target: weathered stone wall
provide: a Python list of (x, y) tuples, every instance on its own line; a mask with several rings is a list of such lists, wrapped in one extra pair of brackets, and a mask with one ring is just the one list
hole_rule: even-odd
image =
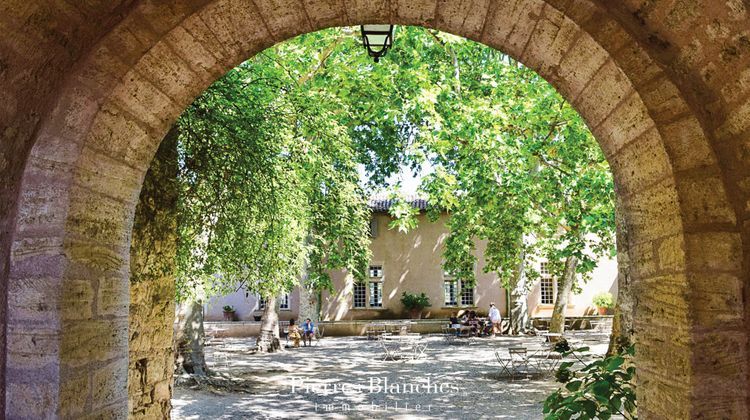
[(746, 1), (590, 0), (388, 0), (368, 2), (356, 0), (150, 0), (118, 2), (25, 1), (11, 0), (0, 5), (0, 136), (0, 290), (7, 290), (5, 373), (6, 417), (72, 417), (83, 413), (108, 418), (126, 415), (123, 391), (127, 374), (127, 299), (130, 231), (141, 182), (159, 142), (179, 114), (209, 83), (250, 55), (292, 36), (330, 26), (381, 22), (422, 25), (478, 40), (508, 53), (546, 77), (583, 115), (607, 155), (621, 194), (630, 231), (633, 292), (639, 302), (635, 321), (639, 369), (639, 413), (645, 418), (748, 417), (748, 354), (750, 238), (750, 15)]
[(134, 219), (130, 264), (131, 268), (129, 326), (129, 357), (128, 380), (129, 417), (151, 419), (170, 418), (172, 383), (174, 367), (173, 336), (173, 326), (175, 315), (175, 290), (174, 273), (176, 253), (176, 226), (177, 172), (176, 131), (171, 131), (162, 143), (145, 177)]
[(631, 265), (629, 251), (630, 241), (628, 227), (623, 217), (621, 200), (619, 194), (616, 198), (615, 211), (617, 257), (617, 266), (618, 274), (617, 278), (618, 292), (609, 346), (607, 354), (612, 355), (617, 353), (633, 344), (634, 324), (634, 315), (637, 311), (637, 301), (633, 295), (630, 271)]
[[(7, 291), (13, 286), (10, 280), (10, 263), (12, 243), (23, 171), (40, 124), (54, 101), (54, 97), (72, 65), (89, 51), (92, 46), (116, 24), (122, 20), (135, 2), (134, 0), (111, 0), (104, 8), (102, 4), (82, 3), (74, 5), (61, 1), (47, 1), (7, 0), (0, 3), (0, 17), (4, 34), (0, 39), (0, 349), (6, 349), (7, 324), (6, 319)], [(0, 389), (5, 389), (6, 351), (0, 351)], [(5, 392), (0, 392), (0, 413), (6, 413)], [(46, 392), (35, 395), (49, 401), (52, 395)], [(40, 241), (36, 252), (44, 254), (45, 245)]]

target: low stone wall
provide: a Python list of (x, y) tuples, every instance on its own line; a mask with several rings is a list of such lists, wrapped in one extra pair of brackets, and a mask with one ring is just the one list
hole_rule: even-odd
[[(612, 327), (613, 315), (589, 315), (585, 316), (566, 317), (566, 329), (571, 330), (575, 330), (590, 329), (598, 325), (597, 328), (606, 331), (610, 331)], [(548, 317), (533, 317), (531, 320), (532, 326), (539, 329), (547, 329), (552, 319)]]
[[(233, 322), (205, 322), (204, 326), (207, 336), (218, 338), (229, 337), (247, 337), (258, 336), (260, 329), (260, 322), (248, 321), (235, 321)], [(322, 330), (325, 336), (360, 336), (365, 335), (367, 325), (374, 322), (383, 322), (383, 320), (352, 320), (350, 321), (324, 321), (317, 324)], [(421, 319), (419, 320), (410, 320), (410, 331), (414, 333), (427, 334), (442, 333), (442, 327), (448, 323), (448, 319)], [(574, 317), (570, 318), (572, 322), (572, 330), (591, 328), (591, 322), (602, 322), (601, 328), (605, 330), (611, 328), (612, 315), (596, 316)], [(549, 320), (544, 318), (535, 318), (531, 321), (540, 326)], [(506, 325), (507, 320), (503, 319)]]
[[(258, 336), (260, 329), (260, 322), (246, 321), (236, 321), (234, 322), (206, 322), (204, 325), (206, 335), (218, 338), (229, 337), (245, 337)], [(378, 321), (368, 320), (359, 320), (355, 321), (338, 321), (320, 322), (317, 324), (322, 330), (325, 336), (357, 336), (365, 334), (366, 326), (373, 322), (382, 322), (382, 320)], [(415, 320), (411, 321), (410, 328), (411, 332), (426, 334), (442, 332), (442, 326), (446, 325), (448, 319), (431, 319), (427, 320)]]
[(247, 321), (233, 321), (231, 322), (204, 322), (204, 330), (207, 337), (223, 338), (228, 337), (246, 337), (259, 336), (261, 322)]
[[(381, 320), (358, 320), (354, 321), (342, 321), (322, 322), (318, 323), (323, 331), (325, 336), (356, 336), (365, 335), (367, 325), (373, 322), (384, 322)], [(442, 333), (442, 327), (447, 324), (448, 319), (423, 319), (419, 320), (411, 320), (410, 324), (410, 332), (423, 334), (438, 333)]]

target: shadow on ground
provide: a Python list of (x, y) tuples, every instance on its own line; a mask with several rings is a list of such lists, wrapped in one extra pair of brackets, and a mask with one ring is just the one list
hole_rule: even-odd
[[(558, 386), (551, 378), (534, 379), (501, 377), (494, 351), (505, 352), (509, 346), (527, 346), (531, 352), (542, 347), (543, 343), (539, 337), (503, 337), (491, 339), (477, 339), (472, 345), (449, 345), (440, 337), (423, 337), (428, 346), (424, 359), (402, 361), (383, 361), (383, 352), (378, 342), (357, 337), (323, 338), (318, 346), (288, 350), (273, 354), (251, 354), (254, 339), (224, 339), (207, 348), (207, 360), (212, 369), (242, 382), (248, 393), (216, 391), (179, 386), (175, 388), (172, 417), (176, 419), (295, 418), (434, 418), (455, 419), (490, 418), (541, 419), (542, 400)], [(581, 336), (597, 355), (606, 352), (606, 336)]]

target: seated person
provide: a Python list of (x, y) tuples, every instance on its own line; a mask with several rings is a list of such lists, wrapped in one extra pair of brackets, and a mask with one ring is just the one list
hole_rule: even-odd
[(453, 313), (450, 318), (449, 320), (449, 324), (451, 328), (458, 328), (460, 327), (460, 323), (459, 318), (458, 318), (456, 313)]
[(455, 334), (456, 336), (460, 335), (461, 324), (459, 319), (456, 313), (454, 312), (449, 319), (449, 328), (453, 329), (455, 330)]
[(299, 328), (295, 323), (294, 319), (289, 320), (288, 334), (288, 338), (293, 341), (293, 345), (296, 349), (300, 346), (300, 342), (301, 336)]
[(313, 337), (315, 332), (314, 329), (314, 325), (309, 317), (308, 317), (303, 325), (302, 332), (303, 343), (305, 346), (309, 345), (311, 346)]
[(472, 334), (477, 335), (479, 332), (479, 321), (476, 316), (476, 314), (473, 310), (469, 312), (468, 320), (466, 321), (466, 325), (470, 327)]

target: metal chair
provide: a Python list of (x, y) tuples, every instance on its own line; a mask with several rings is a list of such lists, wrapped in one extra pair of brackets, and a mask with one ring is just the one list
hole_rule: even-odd
[(396, 360), (401, 358), (400, 350), (401, 350), (400, 344), (397, 342), (390, 342), (383, 337), (385, 336), (381, 336), (378, 340), (384, 352), (383, 360)]
[(512, 373), (511, 378), (515, 379), (516, 374), (520, 373), (523, 369), (525, 374), (528, 374), (530, 370), (529, 359), (527, 349), (526, 347), (510, 347), (508, 350), (510, 358), (511, 367)]
[(315, 346), (317, 346), (324, 335), (324, 329), (318, 326), (314, 326), (314, 332), (313, 336), (315, 344)]
[(500, 376), (503, 376), (505, 374), (512, 377), (512, 372), (511, 359), (503, 357), (498, 351), (495, 351), (495, 356), (500, 366)]
[(455, 328), (451, 327), (453, 326), (448, 326), (444, 325), (443, 327), (442, 325), (442, 331), (444, 340), (449, 344), (453, 343), (457, 338), (457, 334)]
[(554, 344), (550, 345), (549, 344), (534, 352), (529, 358), (536, 359), (537, 367), (540, 373), (545, 376), (554, 376), (555, 370), (562, 360), (562, 355), (554, 350)]
[(281, 335), (285, 337), (286, 342), (288, 345), (289, 339), (289, 321), (279, 321), (278, 326), (279, 324), (279, 330)]

